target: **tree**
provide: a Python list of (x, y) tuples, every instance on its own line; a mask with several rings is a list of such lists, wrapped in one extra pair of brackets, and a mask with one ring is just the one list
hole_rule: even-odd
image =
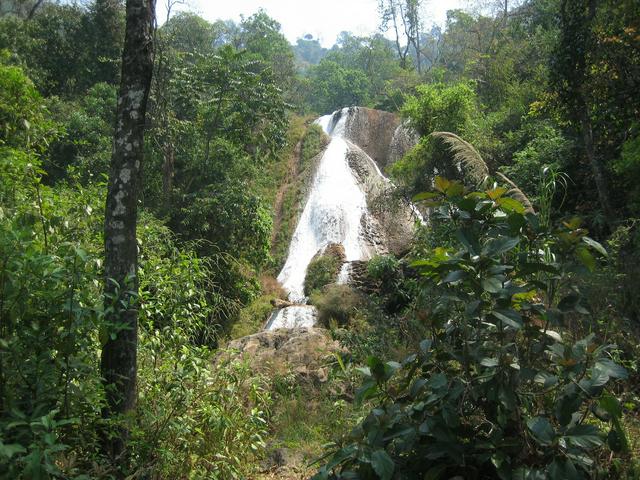
[[(421, 49), (420, 42), (422, 24), (421, 23), (420, 12), (422, 4), (422, 0), (379, 0), (378, 9), (381, 19), (381, 31), (387, 31), (392, 23), (395, 36), (395, 41), (397, 53), (400, 60), (400, 64), (402, 68), (408, 68), (407, 58), (412, 46), (416, 57), (416, 63), (419, 74), (421, 71)], [(406, 43), (402, 44), (401, 37), (404, 36)]]
[(124, 25), (122, 14), (122, 0), (95, 0), (95, 3), (91, 6), (90, 11), (92, 30), (93, 52), (93, 76), (95, 82), (106, 82), (112, 84), (117, 84), (117, 79), (119, 63), (119, 55), (122, 50), (123, 29)]
[(561, 100), (568, 109), (569, 116), (579, 125), (584, 149), (594, 180), (599, 201), (606, 220), (610, 228), (616, 216), (611, 204), (611, 198), (605, 168), (594, 143), (594, 134), (589, 102), (587, 98), (587, 86), (592, 52), (596, 47), (596, 39), (592, 29), (597, 12), (598, 0), (563, 0), (560, 11), (561, 29), (554, 69), (554, 75), (555, 85), (558, 89)]
[[(102, 348), (101, 367), (107, 402), (103, 415), (109, 418), (134, 410), (136, 402), (137, 346), (137, 310), (135, 305), (138, 286), (137, 270), (138, 262), (136, 235), (137, 206), (143, 156), (146, 109), (153, 69), (153, 26), (155, 11), (153, 0), (127, 0), (125, 40), (122, 56), (121, 82), (118, 97), (115, 131), (105, 213), (105, 318), (107, 339)], [(123, 456), (127, 433), (124, 429), (114, 438), (105, 439), (104, 446), (107, 453), (116, 458)]]

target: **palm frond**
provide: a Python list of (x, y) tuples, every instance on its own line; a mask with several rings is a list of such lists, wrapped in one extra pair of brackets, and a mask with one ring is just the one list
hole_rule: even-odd
[(443, 140), (454, 155), (454, 160), (463, 164), (467, 169), (469, 174), (477, 183), (481, 183), (489, 175), (489, 170), (487, 165), (478, 151), (469, 143), (454, 133), (448, 132), (433, 132), (430, 136)]
[(500, 172), (496, 172), (496, 175), (508, 184), (512, 188), (506, 193), (515, 199), (522, 203), (525, 208), (525, 212), (535, 214), (535, 210), (531, 202), (521, 189), (512, 181), (505, 175)]

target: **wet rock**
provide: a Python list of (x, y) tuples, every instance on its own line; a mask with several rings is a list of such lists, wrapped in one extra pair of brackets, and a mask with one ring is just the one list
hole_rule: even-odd
[(270, 302), (273, 307), (279, 309), (293, 306), (296, 305), (292, 302), (278, 298), (273, 298)]

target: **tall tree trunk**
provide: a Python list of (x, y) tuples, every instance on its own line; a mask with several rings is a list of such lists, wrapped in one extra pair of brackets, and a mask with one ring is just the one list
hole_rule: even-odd
[(589, 116), (585, 102), (582, 99), (578, 108), (578, 114), (585, 151), (594, 179), (600, 205), (603, 211), (607, 225), (612, 230), (616, 215), (611, 205), (608, 183), (604, 167), (596, 152), (593, 140), (593, 132), (591, 120)]
[[(118, 97), (116, 123), (105, 214), (105, 320), (107, 339), (102, 349), (101, 366), (107, 404), (102, 414), (107, 418), (113, 418), (133, 410), (136, 404), (137, 346), (137, 310), (136, 299), (138, 289), (136, 227), (138, 194), (140, 187), (143, 152), (146, 109), (153, 69), (153, 43), (152, 39), (155, 10), (155, 0), (126, 0), (126, 30), (122, 58), (121, 83)], [(104, 438), (105, 453), (122, 463), (127, 434), (124, 428), (114, 437)]]
[(172, 139), (169, 139), (164, 145), (163, 150), (164, 154), (163, 171), (163, 199), (165, 211), (168, 212), (171, 206), (172, 193), (173, 189), (174, 168), (175, 162), (175, 151)]

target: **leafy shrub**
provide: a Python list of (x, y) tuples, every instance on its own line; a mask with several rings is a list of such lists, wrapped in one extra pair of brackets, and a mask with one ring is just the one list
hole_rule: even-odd
[(224, 480), (234, 478), (247, 478), (265, 446), (264, 439), (267, 434), (267, 422), (271, 401), (265, 378), (255, 376), (248, 364), (229, 362), (221, 356), (212, 369), (212, 352), (205, 347), (196, 347), (188, 344), (188, 335), (177, 324), (161, 330), (145, 333), (140, 344), (140, 390), (138, 426), (133, 433), (132, 444), (140, 466), (157, 478), (205, 478)]
[(472, 478), (579, 479), (598, 476), (598, 451), (606, 447), (616, 452), (628, 453), (629, 445), (621, 425), (622, 407), (615, 394), (614, 381), (626, 378), (628, 372), (612, 360), (612, 345), (598, 345), (594, 335), (576, 339), (565, 325), (568, 319), (588, 314), (585, 303), (570, 281), (574, 272), (596, 267), (594, 252), (605, 253), (603, 247), (588, 237), (575, 219), (553, 230), (541, 227), (535, 214), (525, 214), (523, 205), (505, 195), (507, 189), (499, 187), (487, 191), (466, 193), (459, 183), (436, 178), (437, 191), (429, 196), (437, 216), (456, 225), (457, 249), (438, 248), (412, 263), (423, 275), (423, 288), (432, 290), (435, 301), (425, 321), (433, 333), (421, 343), (419, 349), (400, 363), (369, 357), (367, 368), (361, 369), (366, 379), (356, 395), (357, 400), (375, 398), (377, 405), (349, 435), (315, 478), (373, 479)]
[(393, 255), (375, 256), (367, 263), (367, 274), (376, 284), (378, 297), (379, 295), (387, 312), (400, 312), (409, 304), (414, 296), (415, 287), (414, 282), (410, 279), (405, 278), (404, 271), (404, 265), (396, 258)]
[(233, 339), (239, 338), (259, 332), (263, 327), (274, 307), (272, 306), (271, 301), (274, 297), (270, 295), (260, 295), (240, 310), (236, 319), (230, 329), (229, 337)]
[(300, 155), (300, 169), (306, 169), (312, 158), (319, 154), (326, 145), (327, 141), (326, 136), (320, 126), (315, 124), (308, 125), (308, 127), (302, 140)]
[(347, 324), (362, 303), (362, 298), (357, 292), (347, 285), (330, 284), (323, 291), (314, 293), (311, 297), (311, 303), (318, 309), (318, 319), (321, 324), (328, 327), (332, 322), (336, 322), (340, 325)]
[(341, 259), (336, 256), (329, 254), (325, 254), (319, 256), (311, 261), (308, 266), (305, 278), (304, 289), (305, 295), (310, 295), (315, 291), (322, 289), (325, 286), (335, 282), (342, 263)]

